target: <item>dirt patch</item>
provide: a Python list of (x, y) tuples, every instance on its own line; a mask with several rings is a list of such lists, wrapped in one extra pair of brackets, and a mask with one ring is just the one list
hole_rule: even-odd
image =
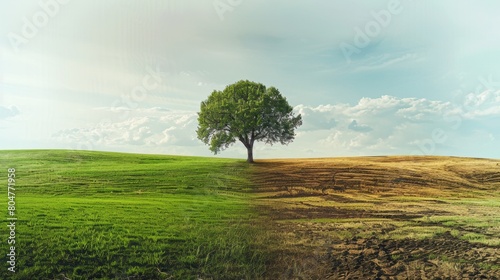
[(365, 239), (354, 238), (340, 243), (334, 243), (327, 248), (326, 256), (331, 266), (331, 271), (324, 279), (386, 279), (390, 278), (394, 279), (495, 279), (498, 275), (498, 270), (488, 269), (488, 265), (500, 262), (497, 249), (470, 243), (456, 239), (448, 232), (431, 239), (417, 240), (413, 239), (395, 240), (381, 240), (373, 237)]

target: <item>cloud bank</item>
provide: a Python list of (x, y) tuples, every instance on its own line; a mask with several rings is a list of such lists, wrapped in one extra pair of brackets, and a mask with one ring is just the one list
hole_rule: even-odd
[[(500, 91), (486, 91), (479, 94), (467, 94), (462, 104), (413, 98), (402, 98), (386, 95), (376, 98), (361, 98), (357, 104), (330, 104), (317, 106), (297, 105), (294, 109), (296, 113), (302, 115), (304, 124), (297, 131), (296, 141), (286, 147), (257, 144), (256, 153), (262, 157), (288, 156), (293, 154), (299, 157), (355, 155), (406, 154), (410, 151), (415, 154), (445, 154), (458, 143), (456, 139), (463, 139), (467, 134), (471, 141), (484, 141), (485, 135), (492, 146), (500, 135), (492, 134), (488, 127), (481, 128), (478, 123), (489, 123), (493, 126), (500, 117)], [(129, 150), (146, 152), (161, 147), (170, 151), (191, 151), (190, 155), (203, 150), (208, 156), (208, 149), (196, 138), (197, 118), (196, 112), (178, 111), (155, 107), (131, 110), (124, 108), (95, 108), (96, 111), (107, 113), (109, 117), (96, 124), (84, 127), (62, 130), (53, 135), (55, 139), (78, 148), (118, 147)], [(242, 145), (238, 143), (221, 154), (222, 156), (237, 157), (241, 155)]]

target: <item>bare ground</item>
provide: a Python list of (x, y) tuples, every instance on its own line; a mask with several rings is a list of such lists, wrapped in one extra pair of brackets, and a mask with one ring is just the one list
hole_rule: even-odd
[(259, 209), (266, 215), (265, 224), (273, 253), (273, 261), (269, 265), (267, 279), (500, 279), (500, 161), (495, 160), (443, 157), (359, 157), (351, 158), (280, 160), (268, 160), (257, 163), (254, 167)]

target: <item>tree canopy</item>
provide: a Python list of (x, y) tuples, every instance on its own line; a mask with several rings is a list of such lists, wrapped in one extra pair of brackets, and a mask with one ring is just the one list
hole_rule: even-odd
[(295, 129), (302, 124), (301, 114), (294, 116), (293, 109), (275, 87), (266, 88), (263, 84), (246, 80), (242, 80), (228, 86), (222, 91), (214, 90), (208, 98), (201, 103), (200, 110), (198, 114), (198, 124), (197, 135), (200, 140), (210, 146), (210, 150), (216, 154), (224, 150), (237, 141), (241, 142), (247, 148), (248, 156), (247, 161), (253, 163), (253, 148), (256, 141), (272, 144), (277, 142), (286, 145), (293, 141), (295, 134)]

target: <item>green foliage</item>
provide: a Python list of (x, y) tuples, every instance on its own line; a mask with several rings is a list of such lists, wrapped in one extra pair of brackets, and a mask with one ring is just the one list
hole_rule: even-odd
[[(7, 262), (0, 271), (0, 279), (225, 279), (259, 279), (264, 271), (266, 256), (261, 247), (255, 242), (260, 235), (260, 231), (250, 225), (256, 216), (248, 201), (252, 198), (249, 181), (244, 175), (248, 166), (237, 160), (92, 152), (58, 151), (0, 151), (3, 169), (16, 167), (16, 213), (19, 220), (16, 228), (17, 270), (15, 274), (7, 272)], [(8, 242), (1, 242), (0, 251), (7, 254)], [(0, 233), (4, 241), (8, 235), (8, 228), (4, 226)], [(7, 209), (6, 194), (1, 204)]]
[(216, 154), (238, 141), (242, 142), (250, 152), (253, 147), (254, 141), (260, 141), (270, 145), (277, 142), (285, 145), (293, 141), (295, 134), (295, 129), (302, 124), (301, 115), (294, 116), (293, 109), (276, 88), (272, 87), (267, 88), (259, 83), (242, 80), (234, 84), (229, 85), (222, 91), (213, 91), (206, 101), (202, 101), (198, 118), (197, 136), (201, 141), (210, 146), (210, 150)]

